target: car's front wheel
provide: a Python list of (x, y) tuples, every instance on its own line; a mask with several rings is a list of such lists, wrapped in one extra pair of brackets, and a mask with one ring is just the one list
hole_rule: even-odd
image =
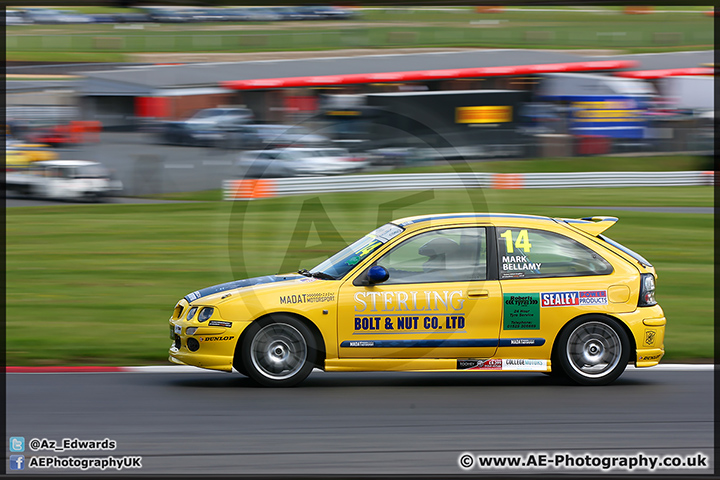
[(623, 372), (628, 364), (630, 353), (630, 343), (624, 330), (618, 322), (609, 318), (598, 316), (590, 316), (576, 319), (569, 323), (563, 330), (558, 338), (558, 349), (556, 353), (556, 357), (564, 373), (574, 382), (583, 385), (606, 385), (617, 379)]
[(310, 373), (314, 366), (317, 349), (315, 337), (307, 326), (299, 320), (290, 316), (279, 315), (260, 320), (251, 324), (242, 344), (242, 353), (243, 367), (249, 377), (262, 385), (267, 386), (287, 387), (296, 385), (305, 379)]

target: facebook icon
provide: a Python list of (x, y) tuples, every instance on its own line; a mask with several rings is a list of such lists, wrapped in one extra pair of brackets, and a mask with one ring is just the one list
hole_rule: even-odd
[(24, 459), (24, 455), (11, 455), (10, 458), (10, 469), (13, 470), (24, 470), (25, 461)]

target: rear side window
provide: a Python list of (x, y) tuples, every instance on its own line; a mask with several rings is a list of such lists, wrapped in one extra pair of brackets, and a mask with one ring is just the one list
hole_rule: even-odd
[(562, 235), (541, 230), (498, 227), (497, 232), (499, 268), (500, 279), (560, 277), (577, 276), (604, 275), (612, 273), (613, 269), (611, 265), (597, 253), (572, 239)]
[(603, 235), (599, 235), (599, 238), (612, 245), (631, 256), (641, 264), (652, 268), (652, 264), (642, 256), (628, 248), (613, 240)]

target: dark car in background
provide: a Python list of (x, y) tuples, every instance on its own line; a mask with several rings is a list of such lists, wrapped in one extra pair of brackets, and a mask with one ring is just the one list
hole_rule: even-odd
[(163, 7), (143, 7), (143, 9), (150, 18), (152, 22), (163, 23), (186, 23), (194, 21), (191, 12), (188, 10)]
[(115, 12), (113, 13), (109, 13), (89, 14), (88, 17), (95, 23), (110, 23), (114, 24), (121, 23), (145, 23), (153, 21), (150, 16), (143, 13), (137, 13)]
[(23, 15), (23, 12), (16, 10), (6, 10), (5, 16), (6, 20), (5, 24), (6, 26), (15, 25), (26, 25), (31, 22)]
[(129, 12), (125, 13), (115, 13), (114, 15), (119, 23), (145, 23), (153, 21), (150, 16), (144, 13), (136, 12)]
[(221, 9), (221, 20), (229, 22), (243, 22), (252, 20), (252, 14), (246, 11), (248, 9), (242, 8), (230, 7)]
[(317, 18), (329, 20), (344, 20), (352, 18), (356, 16), (356, 11), (346, 8), (327, 5), (318, 5), (314, 6), (308, 7)]
[(167, 122), (161, 125), (159, 133), (162, 142), (171, 144), (205, 146), (215, 146), (218, 142), (218, 125), (224, 124), (241, 125), (251, 122), (254, 117), (252, 110), (244, 107), (216, 107), (200, 110), (191, 117), (183, 121), (175, 121)]
[(225, 121), (236, 120), (240, 120), (251, 121), (254, 117), (252, 110), (244, 107), (214, 107), (216, 108), (211, 108), (199, 110), (192, 116), (184, 121), (189, 124), (206, 125), (218, 124)]
[(186, 10), (189, 15), (190, 14), (195, 22), (218, 22), (224, 20), (224, 15), (222, 12), (223, 9), (215, 8), (194, 8)]

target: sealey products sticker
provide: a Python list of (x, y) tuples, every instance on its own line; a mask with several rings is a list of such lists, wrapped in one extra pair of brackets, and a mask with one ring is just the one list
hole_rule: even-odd
[(603, 290), (596, 291), (579, 291), (557, 292), (549, 292), (541, 294), (541, 307), (585, 306), (590, 305), (608, 305), (607, 291)]
[(503, 294), (503, 330), (510, 330), (522, 329), (535, 330), (540, 330), (540, 299), (538, 293), (522, 293), (518, 294), (514, 293), (510, 294)]

